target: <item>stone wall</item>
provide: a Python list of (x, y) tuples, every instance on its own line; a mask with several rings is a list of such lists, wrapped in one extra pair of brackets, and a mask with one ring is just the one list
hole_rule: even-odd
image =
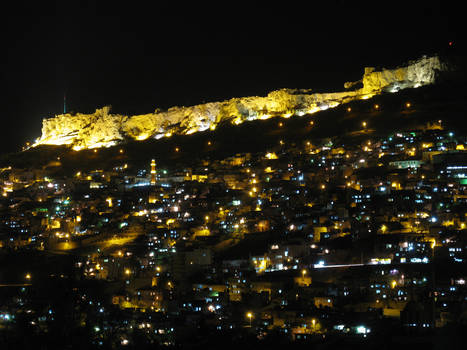
[(313, 93), (309, 90), (284, 89), (270, 92), (267, 96), (261, 97), (257, 96), (231, 99), (225, 101), (202, 104), (188, 107), (173, 107), (166, 111), (134, 116), (111, 114), (109, 107), (104, 107), (91, 114), (65, 114), (43, 120), (42, 135), (34, 145), (44, 144), (69, 145), (78, 150), (86, 148), (107, 147), (117, 144), (127, 138), (143, 140), (153, 137), (168, 137), (174, 134), (188, 134), (215, 128), (220, 122), (229, 121), (235, 124), (258, 119), (267, 119), (274, 116), (290, 117), (313, 113), (358, 99), (366, 99), (385, 92), (395, 92), (407, 88), (414, 88), (435, 83), (437, 74), (447, 68), (436, 55), (432, 57), (423, 57), (404, 66), (393, 69), (383, 69), (378, 71), (371, 67), (365, 69), (362, 80), (344, 84), (345, 91), (334, 93)]

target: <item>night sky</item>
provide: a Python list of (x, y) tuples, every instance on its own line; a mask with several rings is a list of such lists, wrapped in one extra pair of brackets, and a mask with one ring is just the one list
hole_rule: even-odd
[(436, 2), (386, 1), (377, 6), (367, 7), (369, 2), (355, 5), (353, 1), (326, 1), (319, 5), (314, 2), (269, 2), (268, 7), (237, 2), (218, 2), (208, 5), (193, 0), (188, 7), (183, 2), (153, 1), (152, 6), (140, 5), (146, 2), (66, 1), (16, 1), (13, 9), (2, 9), (0, 17), (0, 37), (1, 41), (0, 74), (2, 83), (1, 104), (1, 153), (19, 150), (24, 142), (40, 136), (41, 119), (63, 112), (63, 94), (67, 97), (67, 109), (76, 112), (92, 112), (97, 108), (110, 104), (114, 112), (127, 114), (146, 113), (176, 105), (188, 105), (240, 96), (261, 95), (278, 88), (311, 88), (317, 91), (340, 88), (345, 81), (359, 79), (365, 65), (392, 66), (426, 54), (444, 50), (450, 40), (456, 48), (465, 45), (457, 29), (463, 26), (461, 2), (440, 1)]

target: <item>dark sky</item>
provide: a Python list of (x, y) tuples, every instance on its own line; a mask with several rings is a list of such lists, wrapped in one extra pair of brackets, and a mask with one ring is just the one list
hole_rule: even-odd
[(68, 110), (90, 113), (99, 107), (110, 104), (116, 113), (132, 114), (152, 112), (156, 107), (165, 108), (175, 105), (188, 105), (240, 96), (260, 95), (281, 87), (299, 87), (320, 90), (340, 87), (344, 81), (360, 78), (364, 65), (389, 66), (445, 49), (451, 39), (457, 47), (464, 45), (457, 28), (463, 26), (462, 11), (456, 2), (442, 1), (434, 2), (388, 1), (368, 7), (369, 2), (339, 1), (323, 1), (323, 3), (290, 1), (269, 2), (266, 8), (253, 1), (247, 3), (191, 1), (188, 7), (184, 2), (164, 1), (139, 2), (73, 1), (16, 1), (13, 8), (0, 13), (0, 34), (2, 53), (0, 58), (2, 139), (1, 153), (18, 150), (24, 142), (40, 136), (41, 119), (63, 111), (63, 96), (66, 92)]

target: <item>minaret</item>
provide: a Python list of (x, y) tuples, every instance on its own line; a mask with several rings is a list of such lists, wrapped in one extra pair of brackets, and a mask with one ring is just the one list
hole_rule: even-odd
[(149, 194), (148, 202), (151, 204), (157, 203), (156, 202), (157, 200), (155, 188), (156, 182), (156, 164), (155, 159), (152, 159), (151, 162), (151, 181), (150, 179), (151, 188)]
[(152, 159), (151, 164), (151, 186), (155, 186), (156, 184), (156, 164), (155, 159)]

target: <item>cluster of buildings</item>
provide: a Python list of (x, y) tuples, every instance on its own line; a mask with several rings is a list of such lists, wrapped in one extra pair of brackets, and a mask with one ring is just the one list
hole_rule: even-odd
[[(74, 275), (64, 277), (81, 281), (97, 280), (109, 286), (96, 300), (80, 294), (80, 302), (94, 309), (93, 340), (100, 345), (111, 335), (122, 346), (129, 344), (136, 329), (159, 343), (168, 345), (194, 338), (198, 329), (207, 329), (213, 332), (248, 333), (262, 339), (276, 333), (293, 340), (316, 339), (334, 335), (365, 338), (382, 333), (389, 323), (403, 332), (429, 332), (466, 320), (467, 290), (466, 286), (467, 162), (466, 138), (445, 130), (441, 121), (423, 129), (399, 132), (383, 138), (374, 138), (363, 122), (362, 132), (351, 141), (324, 139), (319, 143), (278, 141), (277, 145), (264, 152), (239, 154), (220, 160), (205, 159), (199, 165), (180, 168), (160, 168), (156, 159), (149, 158), (146, 167), (139, 169), (124, 163), (112, 169), (99, 169), (88, 172), (78, 170), (71, 176), (56, 176), (60, 158), (41, 169), (0, 169), (1, 198), (0, 205), (0, 251), (9, 252), (28, 250), (52, 254), (71, 254), (75, 257)], [(21, 306), (0, 305), (0, 329), (7, 326)], [(31, 321), (39, 328), (40, 318), (50, 316), (37, 314)], [(28, 289), (35, 283), (33, 274), (28, 276)], [(107, 317), (110, 310), (119, 310), (118, 316)]]

